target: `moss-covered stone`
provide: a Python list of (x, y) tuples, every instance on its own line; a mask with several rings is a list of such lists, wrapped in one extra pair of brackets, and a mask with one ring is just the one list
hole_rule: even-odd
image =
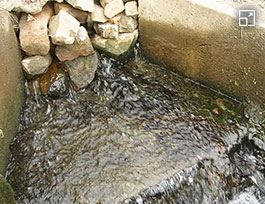
[(0, 203), (3, 204), (14, 204), (16, 203), (14, 197), (14, 193), (11, 187), (4, 179), (2, 175), (0, 175)]

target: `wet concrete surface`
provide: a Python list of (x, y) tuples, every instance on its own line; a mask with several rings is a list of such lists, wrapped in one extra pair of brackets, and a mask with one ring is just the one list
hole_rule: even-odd
[(263, 193), (264, 180), (260, 179), (261, 185), (253, 184), (252, 175), (264, 175), (264, 151), (257, 148), (249, 139), (259, 134), (259, 130), (250, 125), (249, 121), (244, 115), (244, 108), (242, 104), (210, 90), (164, 69), (137, 58), (128, 63), (115, 62), (103, 56), (96, 78), (88, 89), (77, 94), (71, 91), (68, 96), (56, 100), (46, 97), (28, 95), (18, 134), (15, 138), (11, 147), (12, 156), (8, 168), (7, 177), (15, 191), (18, 203), (59, 203), (89, 203), (93, 204), (136, 203), (227, 203), (246, 188), (252, 186), (260, 193), (255, 199), (262, 199)]

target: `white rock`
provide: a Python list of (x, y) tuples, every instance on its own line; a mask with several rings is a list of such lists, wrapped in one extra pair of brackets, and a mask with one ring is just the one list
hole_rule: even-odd
[(48, 68), (52, 62), (52, 58), (50, 54), (49, 54), (45, 56), (36, 56), (28, 57), (22, 60), (22, 65), (23, 69), (26, 73), (26, 76), (30, 78), (40, 75), (47, 71)]
[(119, 22), (119, 32), (122, 33), (132, 32), (137, 28), (138, 24), (137, 20), (132, 17), (124, 15), (123, 14)]
[(135, 1), (130, 1), (126, 3), (125, 6), (125, 14), (128, 16), (137, 16), (138, 14), (137, 2)]
[(95, 5), (94, 12), (92, 12), (91, 17), (92, 21), (97, 22), (99, 22), (104, 23), (108, 21), (108, 20), (104, 14), (104, 9), (101, 7), (97, 5)]
[(119, 34), (119, 28), (117, 24), (105, 23), (101, 24), (94, 24), (95, 31), (102, 37), (108, 39), (117, 39)]
[(83, 26), (81, 26), (76, 37), (74, 44), (70, 45), (61, 45), (56, 47), (55, 52), (56, 55), (60, 61), (63, 61), (72, 60), (80, 56), (87, 56), (94, 53), (94, 49), (91, 43), (90, 39), (86, 30)]
[(41, 12), (41, 11), (43, 7), (48, 1), (49, 0), (30, 0), (32, 1), (26, 0), (21, 0), (16, 2), (19, 2), (14, 8), (13, 10), (18, 12), (22, 12), (34, 14)]
[(94, 10), (94, 0), (66, 0), (69, 4), (76, 8), (84, 11), (93, 12)]
[(120, 13), (124, 11), (125, 7), (124, 8), (124, 4), (122, 0), (113, 0), (107, 4), (104, 9), (104, 13), (107, 18), (111, 18)]
[(49, 34), (52, 39), (53, 44), (59, 45), (68, 44), (73, 44), (75, 40), (75, 38), (79, 29), (80, 23), (72, 16), (66, 12), (62, 10), (59, 11), (58, 15), (52, 17), (49, 24)]

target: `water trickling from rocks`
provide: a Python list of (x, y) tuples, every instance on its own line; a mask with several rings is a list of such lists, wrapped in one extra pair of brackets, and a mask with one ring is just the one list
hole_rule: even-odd
[[(258, 148), (253, 139), (260, 141), (256, 136), (261, 134), (259, 129), (252, 125), (245, 116), (244, 108), (242, 104), (223, 95), (218, 94), (187, 79), (181, 77), (163, 68), (150, 64), (137, 56), (127, 62), (118, 62), (102, 56), (101, 65), (94, 80), (89, 88), (78, 93), (70, 91), (68, 96), (54, 100), (48, 97), (38, 96), (38, 106), (35, 99), (29, 93), (19, 129), (11, 147), (12, 156), (8, 168), (7, 177), (16, 193), (16, 197), (19, 203), (107, 203), (186, 203), (195, 204), (200, 203), (211, 204), (228, 203), (235, 204), (240, 199), (252, 199), (253, 203), (264, 203), (264, 170), (265, 160), (264, 149)], [(239, 197), (244, 193), (249, 193), (243, 198)]]

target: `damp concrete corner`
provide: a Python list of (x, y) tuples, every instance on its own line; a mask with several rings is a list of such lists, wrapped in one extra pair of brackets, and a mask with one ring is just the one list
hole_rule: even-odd
[[(265, 41), (265, 12), (264, 8), (260, 5), (258, 0), (249, 0), (244, 3), (238, 3), (231, 0), (226, 0), (222, 1), (218, 0), (209, 1), (197, 0), (139, 0), (140, 24), (140, 42), (146, 57), (155, 63), (166, 66), (179, 73), (242, 100), (248, 100), (260, 103), (264, 103), (265, 99)], [(239, 9), (252, 9), (256, 11), (256, 26), (240, 28), (239, 23)]]

